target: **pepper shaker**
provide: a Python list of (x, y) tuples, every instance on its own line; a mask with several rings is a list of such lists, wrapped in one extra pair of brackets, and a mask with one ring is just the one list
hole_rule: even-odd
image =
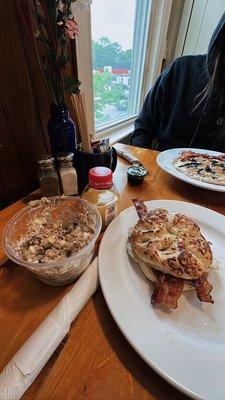
[(45, 197), (57, 196), (60, 194), (58, 177), (54, 164), (54, 158), (48, 155), (45, 155), (38, 160), (39, 168), (38, 176), (40, 184), (42, 195)]

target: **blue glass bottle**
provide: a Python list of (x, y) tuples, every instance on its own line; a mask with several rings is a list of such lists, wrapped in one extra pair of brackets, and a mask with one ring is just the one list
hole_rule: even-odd
[(75, 148), (77, 143), (76, 142), (76, 131), (75, 124), (69, 116), (69, 112), (66, 104), (56, 105), (51, 103), (51, 116), (47, 124), (52, 153), (54, 156), (60, 153), (65, 152), (70, 152), (74, 153)]

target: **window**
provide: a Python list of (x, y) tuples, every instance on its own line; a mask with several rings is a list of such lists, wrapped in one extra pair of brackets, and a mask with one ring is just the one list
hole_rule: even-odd
[[(112, 143), (119, 140), (132, 132), (134, 120), (140, 109), (147, 93), (159, 75), (165, 53), (166, 36), (169, 22), (172, 0), (93, 0), (89, 11), (84, 13), (77, 6), (77, 17), (80, 35), (76, 40), (76, 47), (78, 67), (78, 75), (81, 82), (81, 89), (84, 94), (88, 130), (94, 140), (103, 137), (110, 137)], [(115, 42), (119, 44), (117, 48), (120, 58), (114, 56), (106, 60), (107, 49)], [(95, 51), (99, 41), (104, 50), (100, 53)], [(96, 91), (93, 91), (93, 80), (95, 73), (99, 73), (94, 86)], [(94, 106), (95, 102), (95, 119), (94, 116)]]
[(144, 66), (147, 39), (149, 23), (151, 1), (147, 0), (94, 0), (91, 9), (92, 37), (93, 82), (94, 98), (95, 127), (97, 131), (104, 129), (135, 116), (139, 110), (140, 96)]

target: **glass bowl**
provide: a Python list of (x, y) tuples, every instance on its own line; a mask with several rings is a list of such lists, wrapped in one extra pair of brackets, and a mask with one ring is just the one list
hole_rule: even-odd
[[(47, 284), (58, 286), (71, 283), (78, 278), (89, 265), (93, 257), (95, 244), (101, 230), (101, 217), (97, 209), (87, 201), (79, 197), (62, 197), (61, 196), (48, 198), (49, 202), (47, 205), (44, 201), (35, 201), (30, 203), (13, 217), (8, 223), (4, 231), (3, 238), (3, 245), (6, 255), (14, 262), (25, 267), (34, 273), (38, 279)], [(91, 216), (93, 223), (94, 235), (90, 242), (76, 252), (72, 253), (69, 257), (63, 259), (63, 261), (53, 262), (29, 262), (23, 260), (16, 250), (16, 245), (21, 238), (26, 234), (28, 223), (37, 218), (42, 218), (46, 211), (48, 216), (48, 223), (59, 221), (63, 224), (72, 223), (82, 219), (87, 214)]]

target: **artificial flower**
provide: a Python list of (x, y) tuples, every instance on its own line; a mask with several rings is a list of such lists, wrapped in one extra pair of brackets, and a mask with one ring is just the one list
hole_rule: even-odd
[(67, 37), (74, 40), (75, 36), (78, 36), (77, 22), (75, 20), (71, 19), (66, 19), (65, 22), (65, 32)]
[(57, 10), (60, 10), (58, 11), (63, 12), (65, 8), (65, 5), (62, 0), (58, 0), (57, 5)]
[[(43, 77), (50, 96), (54, 104), (64, 104), (66, 100), (66, 92), (75, 94), (79, 92), (79, 82), (69, 75), (67, 69), (70, 58), (69, 39), (74, 39), (78, 34), (78, 30), (75, 15), (75, 2), (79, 3), (78, 6), (82, 6), (91, 4), (91, 0), (24, 0), (26, 7), (20, 11), (27, 26), (27, 30), (30, 34), (32, 42), (35, 40), (35, 50), (37, 54)], [(35, 33), (33, 28), (35, 26)]]

